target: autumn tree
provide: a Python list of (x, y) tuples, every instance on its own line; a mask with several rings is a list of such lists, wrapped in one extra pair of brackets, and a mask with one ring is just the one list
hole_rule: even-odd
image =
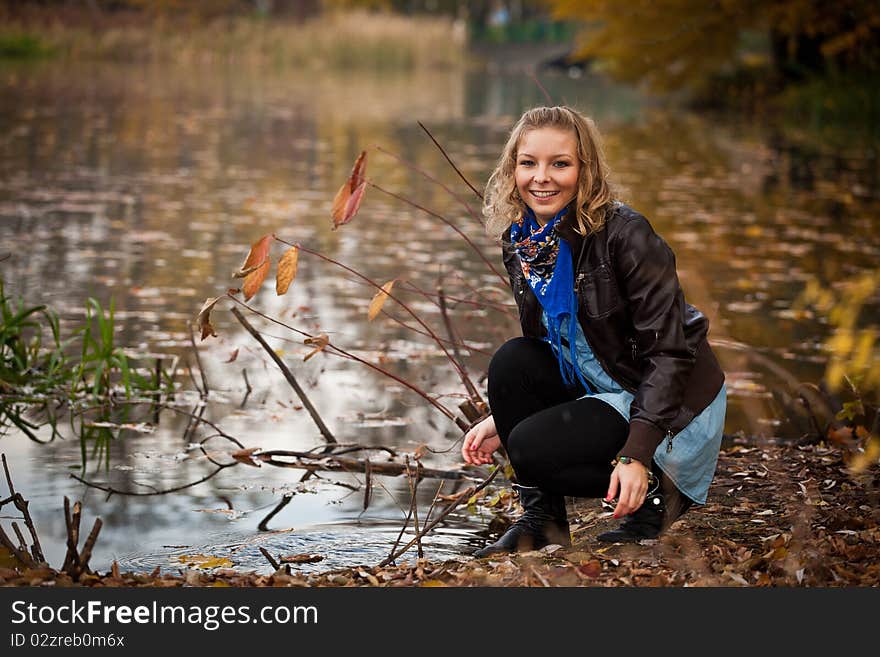
[(831, 3), (820, 0), (716, 0), (710, 3), (699, 0), (632, 0), (625, 4), (603, 0), (547, 0), (556, 18), (581, 21), (584, 27), (579, 36), (578, 56), (602, 59), (616, 76), (629, 81), (644, 81), (657, 90), (696, 89), (714, 76), (761, 63), (781, 81), (788, 81), (816, 73), (821, 74), (854, 70), (876, 70), (880, 58), (880, 3), (863, 0), (843, 0)]

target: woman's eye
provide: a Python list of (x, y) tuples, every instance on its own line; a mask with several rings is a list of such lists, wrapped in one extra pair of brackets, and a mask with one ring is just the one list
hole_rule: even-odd
[(558, 161), (554, 163), (554, 166), (558, 168), (562, 168), (570, 166), (570, 163), (566, 161)]
[(521, 160), (519, 163), (520, 166), (530, 166), (535, 163), (532, 162), (534, 161), (528, 160)]

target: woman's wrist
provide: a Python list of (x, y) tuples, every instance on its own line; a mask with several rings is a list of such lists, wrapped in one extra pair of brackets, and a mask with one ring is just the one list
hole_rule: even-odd
[(628, 465), (634, 463), (641, 465), (647, 470), (647, 466), (639, 460), (625, 455), (622, 455), (612, 460), (611, 464), (614, 468), (618, 465)]

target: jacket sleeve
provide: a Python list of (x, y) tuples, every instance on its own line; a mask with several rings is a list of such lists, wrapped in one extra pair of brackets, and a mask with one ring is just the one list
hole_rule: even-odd
[(684, 330), (685, 299), (677, 276), (674, 254), (666, 242), (655, 233), (646, 219), (642, 216), (631, 218), (616, 236), (613, 254), (615, 271), (634, 326), (637, 355), (643, 369), (643, 376), (631, 406), (629, 435), (619, 454), (635, 458), (649, 467), (654, 453), (680, 409), (688, 380), (696, 360), (685, 339)]

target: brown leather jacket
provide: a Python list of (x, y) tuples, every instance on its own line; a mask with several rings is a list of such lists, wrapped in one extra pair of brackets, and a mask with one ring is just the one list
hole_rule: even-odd
[[(579, 308), (578, 318), (586, 339), (605, 371), (617, 382), (634, 394), (628, 440), (618, 454), (629, 456), (649, 465), (657, 447), (665, 436), (669, 441), (712, 402), (723, 384), (724, 374), (707, 341), (708, 319), (698, 310), (685, 302), (676, 271), (674, 254), (664, 240), (656, 234), (645, 217), (624, 204), (616, 204), (603, 229), (583, 238), (563, 219), (559, 225), (559, 233), (571, 246)], [(509, 230), (502, 241), (504, 263), (509, 273), (524, 337), (541, 337), (544, 333), (539, 302), (524, 278), (519, 260), (510, 243)]]

